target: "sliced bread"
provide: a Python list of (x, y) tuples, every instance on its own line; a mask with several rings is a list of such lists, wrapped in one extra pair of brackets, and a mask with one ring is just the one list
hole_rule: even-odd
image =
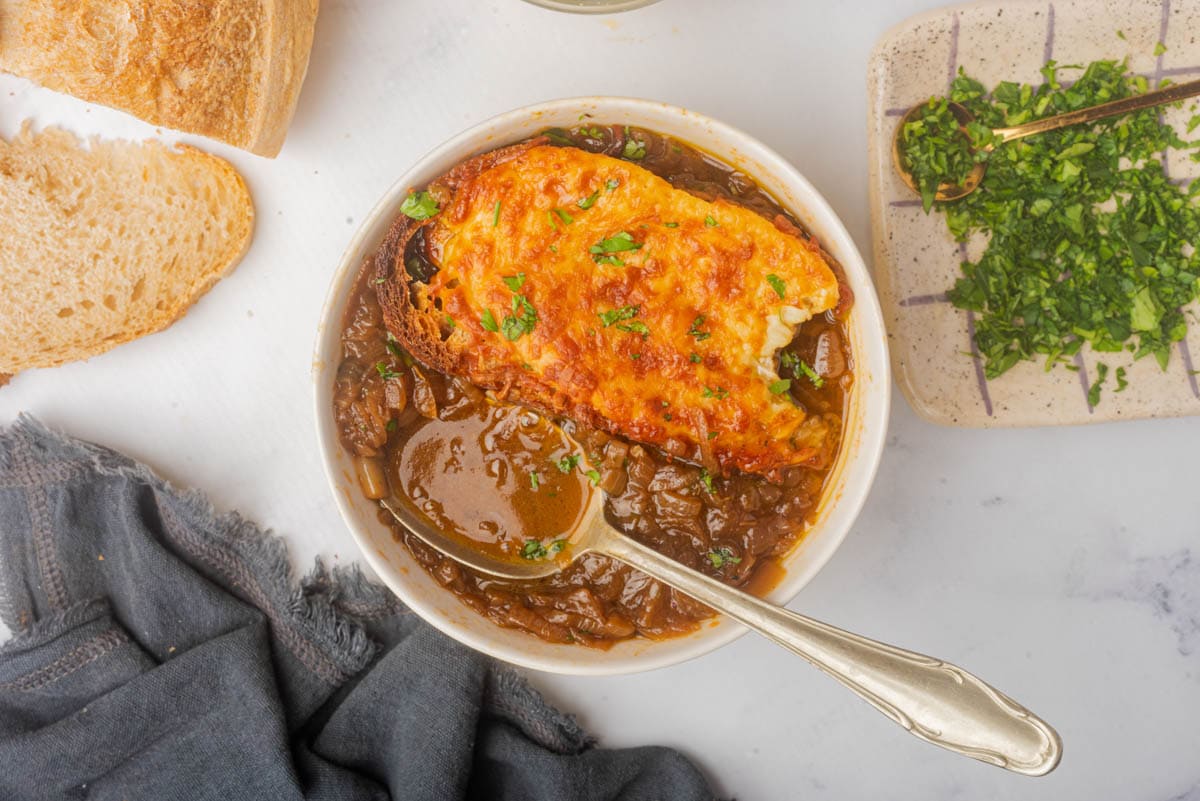
[(317, 12), (317, 0), (123, 0), (7, 0), (0, 4), (0, 70), (23, 76), (49, 88), (126, 111), (153, 124), (215, 138), (264, 156), (275, 156), (282, 146), (305, 76)]
[(36, 367), (49, 367), (99, 354), (127, 341), (166, 328), (238, 262), (248, 246), (253, 232), (254, 207), (244, 181), (227, 161), (186, 146), (175, 150), (153, 141), (142, 143), (93, 141), (86, 147), (71, 134), (53, 128), (34, 135), (27, 124), (11, 142), (0, 141), (0, 377)]

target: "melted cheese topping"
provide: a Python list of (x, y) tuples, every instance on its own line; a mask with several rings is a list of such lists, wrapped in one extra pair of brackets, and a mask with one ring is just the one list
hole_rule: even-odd
[[(428, 285), (417, 285), (418, 307), (441, 310), (454, 323), (446, 345), (460, 353), (467, 377), (485, 386), (515, 388), (517, 394), (679, 456), (760, 473), (813, 459), (833, 433), (824, 418), (807, 416), (776, 383), (775, 352), (791, 340), (798, 324), (837, 304), (837, 280), (815, 244), (782, 231), (756, 213), (720, 199), (711, 203), (680, 190), (635, 164), (570, 148), (538, 146), (466, 180), (425, 231), (428, 257), (441, 268)], [(529, 316), (518, 295), (537, 312), (531, 331), (509, 339), (503, 318)], [(639, 247), (620, 251), (627, 236)]]

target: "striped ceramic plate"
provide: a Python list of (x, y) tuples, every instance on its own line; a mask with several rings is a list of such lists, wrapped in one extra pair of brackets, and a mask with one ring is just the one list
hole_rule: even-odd
[[(911, 19), (887, 33), (875, 47), (869, 67), (870, 184), (876, 279), (889, 331), (892, 363), (899, 386), (919, 415), (942, 424), (978, 427), (1068, 424), (1139, 418), (1200, 414), (1200, 318), (1193, 317), (1189, 337), (1178, 345), (1165, 374), (1151, 357), (1134, 363), (1127, 354), (1093, 354), (1086, 350), (1075, 359), (1075, 372), (1059, 366), (1047, 373), (1040, 362), (1020, 364), (996, 380), (987, 381), (972, 344), (975, 315), (952, 307), (944, 296), (958, 275), (961, 260), (978, 257), (981, 241), (961, 246), (951, 239), (939, 214), (925, 215), (913, 193), (895, 175), (890, 162), (891, 141), (898, 118), (909, 106), (945, 91), (960, 65), (990, 88), (1003, 79), (1032, 83), (1042, 80), (1038, 69), (1051, 58), (1062, 64), (1084, 64), (1097, 59), (1128, 59), (1131, 70), (1151, 78), (1200, 79), (1200, 0), (1045, 0), (1032, 2), (984, 2), (942, 9)], [(1100, 403), (1093, 408), (1087, 394), (1099, 361), (1126, 368), (1131, 386), (1117, 395), (1111, 373)], [(1184, 183), (1200, 174), (1200, 166), (1177, 152), (1165, 164), (1171, 178)], [(1166, 110), (1163, 117), (1183, 130), (1192, 113), (1188, 104), (1181, 110)], [(1158, 42), (1166, 44), (1166, 51), (1155, 56)]]

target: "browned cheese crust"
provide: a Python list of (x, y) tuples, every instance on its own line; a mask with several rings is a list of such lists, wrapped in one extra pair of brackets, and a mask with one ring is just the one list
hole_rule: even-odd
[[(731, 202), (698, 198), (628, 161), (535, 140), (477, 156), (457, 166), (427, 188), (440, 207), (435, 216), (419, 221), (400, 213), (368, 269), (373, 272), (387, 328), (397, 341), (425, 365), (497, 391), (508, 398), (718, 469), (765, 474), (786, 466), (824, 463), (839, 435), (837, 419), (807, 413), (793, 401), (776, 372), (775, 357), (801, 322), (838, 304), (838, 282), (815, 241), (804, 239), (786, 221), (774, 222)], [(416, 253), (437, 271), (418, 281), (404, 262)]]

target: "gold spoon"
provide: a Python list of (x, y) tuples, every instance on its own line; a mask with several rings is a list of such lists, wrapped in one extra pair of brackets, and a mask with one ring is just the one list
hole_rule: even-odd
[(574, 530), (565, 533), (566, 546), (550, 559), (508, 561), (493, 557), (434, 527), (428, 518), (399, 498), (386, 498), (379, 501), (403, 527), (438, 551), (480, 572), (507, 579), (526, 580), (549, 577), (586, 552), (602, 554), (629, 565), (724, 614), (791, 651), (844, 685), (918, 738), (963, 755), (1027, 775), (1042, 776), (1055, 768), (1061, 756), (1061, 741), (1055, 730), (1028, 710), (973, 675), (949, 663), (859, 636), (769, 603), (680, 564), (614, 529), (604, 518), (604, 493), (590, 489), (586, 508)]
[[(1146, 93), (1041, 119), (1013, 127), (993, 129), (992, 134), (996, 139), (982, 150), (989, 153), (998, 144), (1074, 125), (1092, 122), (1109, 117), (1167, 104), (1200, 95), (1200, 79)], [(904, 162), (901, 150), (901, 137), (905, 125), (917, 117), (926, 108), (926, 103), (920, 103), (908, 110), (900, 119), (893, 137), (892, 158), (895, 168), (906, 185), (916, 192), (920, 192), (910, 170)], [(954, 201), (966, 196), (976, 189), (982, 181), (987, 166), (986, 161), (977, 163), (961, 184), (941, 183), (934, 198), (939, 201)], [(966, 125), (975, 119), (963, 105), (949, 101), (948, 106), (960, 126), (959, 130), (966, 137)]]

